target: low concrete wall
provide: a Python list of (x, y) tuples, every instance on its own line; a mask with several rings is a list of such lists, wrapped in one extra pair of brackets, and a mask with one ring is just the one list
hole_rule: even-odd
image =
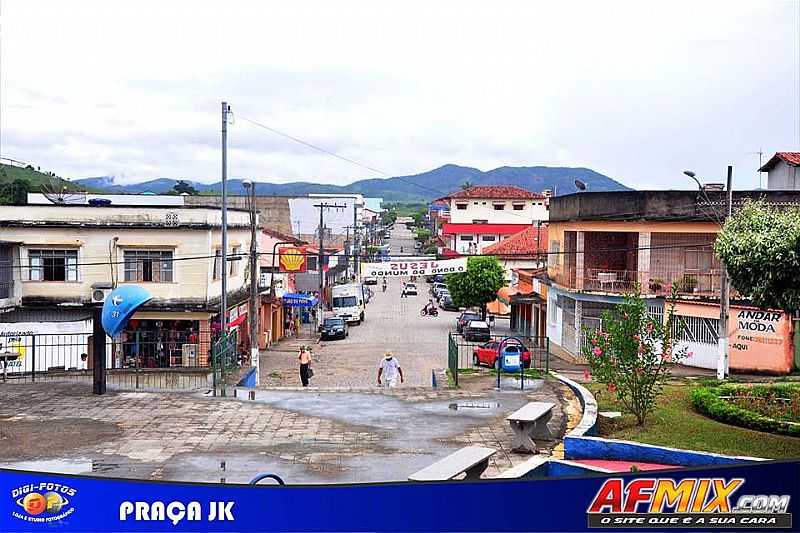
[(546, 456), (536, 456), (501, 473), (497, 478), (506, 479), (536, 479), (557, 477), (580, 476), (589, 474), (606, 473), (610, 473), (611, 471), (603, 468), (572, 462), (573, 461), (553, 459)]
[(590, 391), (578, 383), (555, 372), (552, 371), (549, 373), (571, 388), (578, 397), (583, 409), (583, 414), (579, 424), (566, 435), (568, 436), (596, 435), (597, 427), (598, 406), (596, 400)]
[(564, 459), (598, 459), (647, 462), (680, 466), (697, 466), (726, 465), (766, 460), (760, 458), (731, 456), (707, 452), (666, 447), (628, 441), (601, 438), (597, 437), (567, 435), (564, 439)]
[[(211, 370), (205, 369), (141, 369), (137, 371), (133, 369), (116, 369), (107, 371), (107, 386), (113, 390), (188, 390), (207, 389), (213, 387), (213, 374)], [(56, 372), (40, 373), (36, 375), (36, 381), (57, 381), (78, 382), (91, 384), (93, 377), (91, 371), (67, 371), (63, 372)], [(25, 381), (30, 381), (29, 375)]]

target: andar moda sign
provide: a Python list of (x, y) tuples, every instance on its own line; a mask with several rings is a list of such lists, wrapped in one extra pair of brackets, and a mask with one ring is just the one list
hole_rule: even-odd
[(421, 276), (465, 272), (467, 268), (467, 258), (456, 258), (458, 259), (442, 260), (390, 261), (386, 262), (362, 264), (361, 275), (368, 276), (383, 276), (387, 277), (398, 276)]
[(304, 247), (289, 246), (291, 247), (287, 247), (281, 248), (279, 252), (279, 268), (280, 272), (289, 273), (301, 273), (306, 272), (307, 268), (306, 255), (306, 251)]

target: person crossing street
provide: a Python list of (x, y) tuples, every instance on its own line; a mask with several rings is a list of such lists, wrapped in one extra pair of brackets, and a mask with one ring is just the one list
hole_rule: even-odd
[(394, 356), (391, 351), (386, 351), (379, 365), (377, 379), (378, 386), (382, 386), (385, 388), (393, 388), (397, 386), (398, 377), (401, 384), (404, 381), (403, 372), (399, 362)]

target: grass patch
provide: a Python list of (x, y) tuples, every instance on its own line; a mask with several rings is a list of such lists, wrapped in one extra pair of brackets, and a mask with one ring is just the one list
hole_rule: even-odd
[(624, 407), (616, 399), (615, 394), (608, 392), (602, 384), (592, 384), (588, 386), (597, 399), (600, 410), (621, 411), (623, 416), (611, 422), (601, 421), (599, 429), (600, 436), (664, 446), (698, 450), (731, 455), (740, 455), (767, 458), (800, 458), (800, 438), (771, 434), (728, 425), (711, 419), (695, 411), (692, 404), (691, 393), (696, 388), (695, 384), (673, 383), (666, 386), (655, 408), (642, 427), (637, 427), (633, 415), (626, 413)]

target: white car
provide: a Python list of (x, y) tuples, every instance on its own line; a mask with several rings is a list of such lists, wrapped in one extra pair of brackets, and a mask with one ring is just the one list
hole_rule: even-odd
[(406, 284), (405, 285), (405, 291), (406, 295), (412, 295), (416, 296), (418, 294), (416, 285), (413, 283), (408, 283)]
[(378, 284), (378, 280), (377, 276), (364, 276), (362, 282), (366, 285), (376, 285)]

